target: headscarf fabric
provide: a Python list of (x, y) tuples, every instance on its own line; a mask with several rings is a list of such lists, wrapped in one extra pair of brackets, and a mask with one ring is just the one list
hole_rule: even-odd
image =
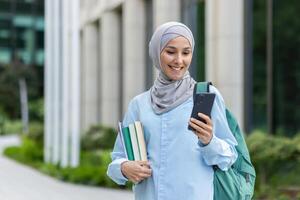
[(188, 71), (186, 72), (181, 80), (170, 80), (163, 72), (161, 68), (160, 54), (169, 41), (177, 37), (181, 36), (186, 38), (189, 42), (193, 53), (194, 47), (194, 40), (193, 35), (190, 29), (185, 25), (181, 23), (177, 22), (168, 22), (159, 26), (155, 31), (150, 41), (149, 46), (149, 54), (155, 66), (159, 71), (159, 74), (150, 90), (151, 104), (153, 109), (156, 114), (161, 114), (169, 111), (176, 107), (184, 102), (193, 95), (193, 89), (196, 82), (190, 75)]

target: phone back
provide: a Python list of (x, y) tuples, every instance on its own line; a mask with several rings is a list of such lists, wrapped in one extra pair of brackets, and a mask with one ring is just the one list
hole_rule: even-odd
[[(211, 117), (211, 110), (214, 102), (215, 96), (215, 94), (213, 93), (200, 93), (195, 95), (194, 104), (192, 112), (191, 117), (201, 121), (205, 123), (205, 121), (197, 115), (199, 114), (197, 113), (202, 113), (210, 117)], [(189, 125), (189, 129), (192, 130), (192, 129)]]

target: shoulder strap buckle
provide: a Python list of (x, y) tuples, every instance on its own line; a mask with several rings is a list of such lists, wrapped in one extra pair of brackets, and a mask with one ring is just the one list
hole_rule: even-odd
[(211, 92), (209, 90), (209, 86), (212, 85), (212, 82), (197, 82), (194, 87), (193, 97), (195, 101), (195, 95), (198, 94), (203, 93), (207, 93)]

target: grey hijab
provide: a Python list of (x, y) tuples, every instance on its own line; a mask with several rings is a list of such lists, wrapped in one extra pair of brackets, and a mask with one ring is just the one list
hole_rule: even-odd
[(194, 46), (194, 39), (191, 31), (188, 27), (181, 23), (177, 22), (170, 22), (163, 24), (157, 28), (152, 37), (149, 44), (149, 54), (156, 68), (159, 69), (159, 74), (153, 85), (150, 90), (151, 100), (151, 104), (153, 109), (156, 114), (161, 114), (167, 112), (176, 107), (187, 100), (193, 93), (194, 84), (196, 83), (194, 79), (190, 76), (188, 70), (185, 74), (182, 79), (177, 81), (171, 80), (163, 73), (161, 69), (160, 56), (161, 52), (169, 41), (177, 37), (182, 36), (186, 38), (189, 42), (191, 46), (193, 54)]

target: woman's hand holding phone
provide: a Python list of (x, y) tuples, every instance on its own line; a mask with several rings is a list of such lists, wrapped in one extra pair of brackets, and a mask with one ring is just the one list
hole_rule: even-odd
[(194, 96), (194, 104), (191, 115), (188, 128), (190, 130), (197, 135), (199, 139), (202, 143), (203, 145), (207, 145), (211, 141), (213, 134), (213, 126), (212, 121), (210, 117), (215, 97), (215, 93), (199, 93)]
[(196, 134), (203, 145), (205, 145), (209, 144), (212, 138), (213, 134), (213, 127), (212, 120), (207, 115), (200, 113), (198, 113), (198, 115), (204, 122), (201, 121), (194, 118), (191, 118), (189, 122), (190, 128), (191, 126), (193, 130), (192, 131)]

